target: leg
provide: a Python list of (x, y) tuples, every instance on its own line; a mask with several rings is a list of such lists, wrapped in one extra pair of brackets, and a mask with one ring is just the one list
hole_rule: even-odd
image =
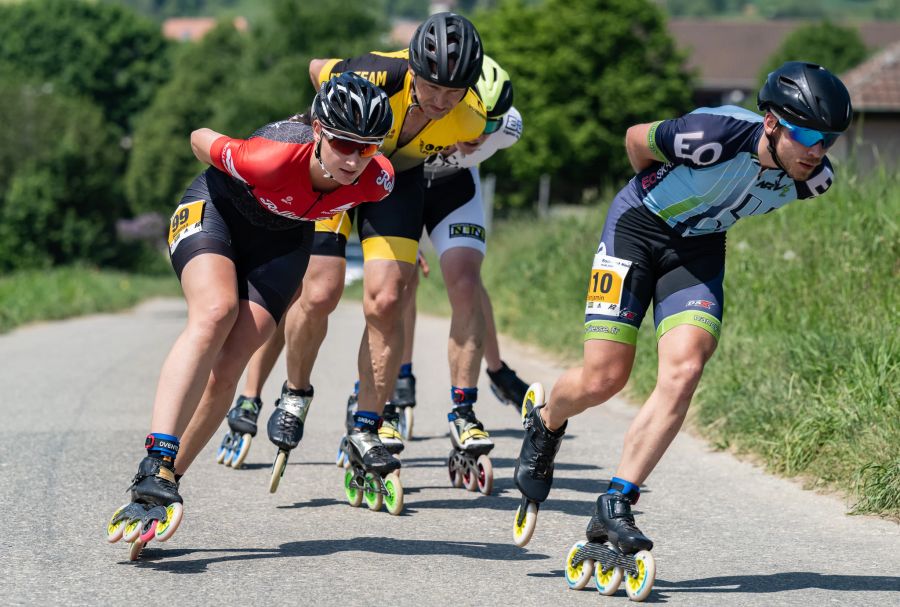
[(416, 271), (406, 288), (408, 292), (404, 294), (405, 302), (402, 321), (404, 338), (403, 349), (401, 360), (401, 364), (412, 364), (414, 341), (415, 326), (417, 314), (417, 308), (416, 297), (420, 279), (418, 270)]
[(479, 250), (463, 247), (457, 247), (446, 251), (441, 257), (440, 261), (452, 310), (448, 355), (450, 367), (450, 377), (452, 385), (463, 387), (476, 387), (484, 346), (485, 319), (483, 313), (481, 298), (483, 290), (479, 272), (484, 255)]
[[(278, 359), (285, 344), (285, 318), (282, 319), (271, 336), (252, 356), (247, 367), (247, 378), (241, 394), (250, 398), (259, 398), (266, 381)], [(297, 296), (301, 295), (298, 290)], [(291, 305), (295, 304), (296, 298)]]
[(484, 351), (484, 358), (488, 371), (498, 371), (503, 364), (501, 358), (497, 334), (492, 305), (489, 294), (482, 284), (481, 295), (482, 314), (485, 322)]
[(241, 300), (239, 308), (238, 318), (216, 359), (197, 409), (181, 439), (181, 447), (176, 464), (177, 474), (184, 474), (198, 453), (213, 435), (220, 424), (236, 391), (237, 383), (244, 368), (252, 355), (275, 330), (276, 324), (270, 313), (260, 305), (246, 300)]
[(621, 460), (615, 475), (638, 485), (644, 482), (656, 465), (681, 427), (706, 363), (714, 353), (717, 343), (716, 338), (705, 330), (691, 325), (679, 325), (663, 335), (659, 342), (659, 369), (656, 387), (631, 424), (625, 436), (625, 442)]

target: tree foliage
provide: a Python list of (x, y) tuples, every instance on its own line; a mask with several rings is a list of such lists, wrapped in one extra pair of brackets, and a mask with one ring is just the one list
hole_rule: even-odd
[(119, 6), (91, 3), (80, 0), (32, 0), (28, 2), (0, 5), (0, 64), (7, 64), (35, 79), (51, 81), (68, 93), (91, 98), (114, 124), (127, 129), (134, 117), (148, 105), (157, 88), (166, 79), (167, 63), (167, 45), (155, 23)]
[(787, 36), (777, 51), (769, 58), (759, 76), (760, 84), (765, 81), (766, 75), (786, 62), (800, 60), (820, 64), (834, 73), (839, 74), (857, 65), (865, 59), (868, 52), (856, 28), (844, 27), (828, 22), (823, 22), (800, 27)]
[[(554, 199), (580, 200), (583, 190), (614, 186), (631, 173), (623, 144), (625, 130), (633, 124), (678, 115), (690, 108), (691, 79), (683, 68), (683, 58), (666, 30), (664, 19), (658, 8), (647, 0), (587, 0), (575, 3), (564, 0), (548, 0), (536, 6), (520, 0), (506, 0), (494, 11), (477, 14), (476, 22), (488, 53), (511, 74), (516, 107), (523, 113), (524, 135), (518, 144), (491, 159), (489, 168), (499, 176), (498, 190), (534, 185), (542, 173), (552, 174)], [(510, 203), (523, 204), (534, 197), (534, 189)]]

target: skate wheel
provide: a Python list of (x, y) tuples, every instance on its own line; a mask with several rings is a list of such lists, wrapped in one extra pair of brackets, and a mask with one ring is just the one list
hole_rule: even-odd
[(339, 447), (336, 457), (335, 461), (335, 465), (340, 468), (344, 467), (345, 454), (342, 448)]
[(587, 586), (594, 574), (594, 561), (591, 559), (587, 559), (573, 566), (574, 558), (579, 549), (585, 545), (585, 541), (578, 541), (570, 549), (566, 557), (565, 574), (566, 581), (570, 589), (575, 590), (581, 590)]
[(346, 496), (350, 505), (355, 508), (360, 506), (363, 500), (363, 491), (355, 486), (354, 481), (355, 476), (353, 471), (347, 470), (344, 476), (344, 488)]
[(145, 544), (139, 540), (134, 540), (136, 541), (130, 542), (129, 549), (129, 561), (135, 561), (138, 559), (141, 552)]
[(654, 558), (649, 551), (643, 550), (634, 555), (635, 564), (638, 572), (636, 576), (632, 576), (629, 572), (625, 576), (625, 590), (630, 600), (637, 602), (644, 601), (649, 595), (654, 584), (656, 571)]
[(155, 538), (157, 541), (164, 542), (171, 538), (179, 526), (183, 515), (183, 504), (175, 502), (166, 507), (166, 512), (167, 516), (165, 522), (159, 521), (156, 526)]
[(283, 450), (279, 450), (273, 465), (271, 473), (269, 489), (270, 493), (275, 493), (286, 468), (289, 452)]
[(402, 408), (401, 425), (401, 434), (404, 441), (410, 441), (413, 437), (414, 413), (413, 407), (407, 406)]
[(535, 530), (538, 510), (538, 505), (534, 502), (529, 501), (525, 510), (524, 516), (521, 516), (521, 505), (517, 508), (516, 517), (514, 524), (514, 543), (521, 548), (528, 544)]
[(231, 466), (233, 469), (237, 469), (241, 468), (248, 455), (250, 446), (252, 441), (252, 436), (248, 433), (244, 433), (240, 439), (235, 451), (235, 454)]
[(231, 446), (231, 442), (232, 436), (230, 431), (228, 431), (223, 439), (217, 452), (216, 463), (220, 464), (224, 463), (225, 458), (229, 451)]
[(530, 385), (521, 406), (521, 415), (523, 422), (525, 418), (532, 409), (538, 406), (543, 405), (545, 396), (543, 387), (541, 383), (537, 382)]
[(158, 525), (158, 520), (152, 519), (142, 526), (142, 531), (140, 535), (139, 541), (145, 544), (154, 538), (156, 533), (156, 529)]
[(371, 473), (366, 474), (364, 498), (368, 508), (373, 511), (379, 511), (383, 503), (383, 495), (378, 491), (379, 487), (379, 480)]
[(383, 480), (387, 495), (384, 496), (384, 503), (387, 510), (391, 515), (398, 515), (402, 512), (404, 504), (404, 498), (402, 485), (398, 474), (398, 470), (387, 475)]
[(127, 523), (127, 519), (123, 518), (116, 520), (129, 504), (126, 504), (115, 511), (107, 526), (107, 541), (110, 543), (117, 543), (122, 537)]
[(601, 562), (596, 562), (594, 572), (595, 585), (598, 591), (602, 595), (609, 596), (615, 593), (618, 589), (623, 578), (623, 570), (619, 567), (612, 566), (606, 570)]
[(473, 466), (470, 459), (468, 459), (465, 464), (462, 473), (462, 477), (463, 485), (467, 491), (474, 492), (478, 490), (478, 473), (475, 465)]
[(142, 521), (139, 517), (138, 519), (130, 519), (125, 525), (122, 538), (125, 542), (131, 543), (137, 541), (141, 534), (142, 528)]
[(448, 470), (451, 483), (454, 488), (460, 488), (463, 484), (463, 474), (459, 467), (455, 449), (452, 449), (448, 457)]
[(493, 487), (493, 473), (491, 460), (488, 456), (483, 454), (478, 457), (476, 464), (478, 490), (485, 495), (490, 495)]

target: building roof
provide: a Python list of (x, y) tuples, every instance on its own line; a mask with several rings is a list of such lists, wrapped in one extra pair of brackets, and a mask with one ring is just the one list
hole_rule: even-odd
[(854, 109), (858, 111), (881, 112), (900, 112), (900, 39), (898, 41), (840, 77), (850, 92)]
[[(217, 19), (210, 17), (196, 17), (194, 18), (170, 18), (163, 21), (162, 28), (162, 33), (165, 38), (181, 41), (196, 41), (200, 39), (209, 31), (215, 27)], [(233, 21), (235, 29), (242, 32), (247, 30), (248, 26), (247, 20), (243, 17), (236, 17)]]
[[(759, 74), (769, 57), (774, 54), (787, 35), (800, 26), (809, 24), (809, 21), (795, 20), (761, 21), (757, 22), (674, 19), (669, 21), (669, 30), (679, 47), (689, 51), (688, 67), (699, 71), (701, 89), (735, 89), (752, 90), (757, 87)], [(887, 22), (883, 23), (867, 22), (858, 25), (859, 32), (867, 47), (874, 50), (884, 48), (900, 39), (900, 22)]]

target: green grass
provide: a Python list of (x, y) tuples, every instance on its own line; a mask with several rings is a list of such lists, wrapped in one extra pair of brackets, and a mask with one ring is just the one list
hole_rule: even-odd
[(5, 333), (21, 325), (32, 322), (59, 319), (91, 313), (114, 311), (130, 307), (150, 296), (180, 296), (180, 287), (173, 275), (161, 276), (146, 276), (74, 266), (35, 271), (20, 271), (0, 278), (0, 333)]
[[(900, 228), (900, 177), (883, 173), (865, 181), (841, 179), (825, 197), (791, 205), (769, 216), (745, 219), (729, 232), (726, 277), (726, 309), (720, 346), (708, 367), (694, 401), (690, 423), (716, 447), (748, 455), (776, 473), (803, 479), (807, 486), (844, 492), (852, 512), (900, 516)], [(521, 220), (501, 224), (491, 237), (483, 276), (493, 299), (499, 331), (536, 344), (571, 361), (580, 361), (584, 302), (589, 268), (606, 212), (606, 205), (581, 218), (545, 221)], [(629, 393), (638, 402), (647, 397), (656, 380), (655, 334), (649, 316), (639, 335), (638, 355)], [(420, 288), (419, 309), (445, 314), (449, 312), (438, 271)]]

